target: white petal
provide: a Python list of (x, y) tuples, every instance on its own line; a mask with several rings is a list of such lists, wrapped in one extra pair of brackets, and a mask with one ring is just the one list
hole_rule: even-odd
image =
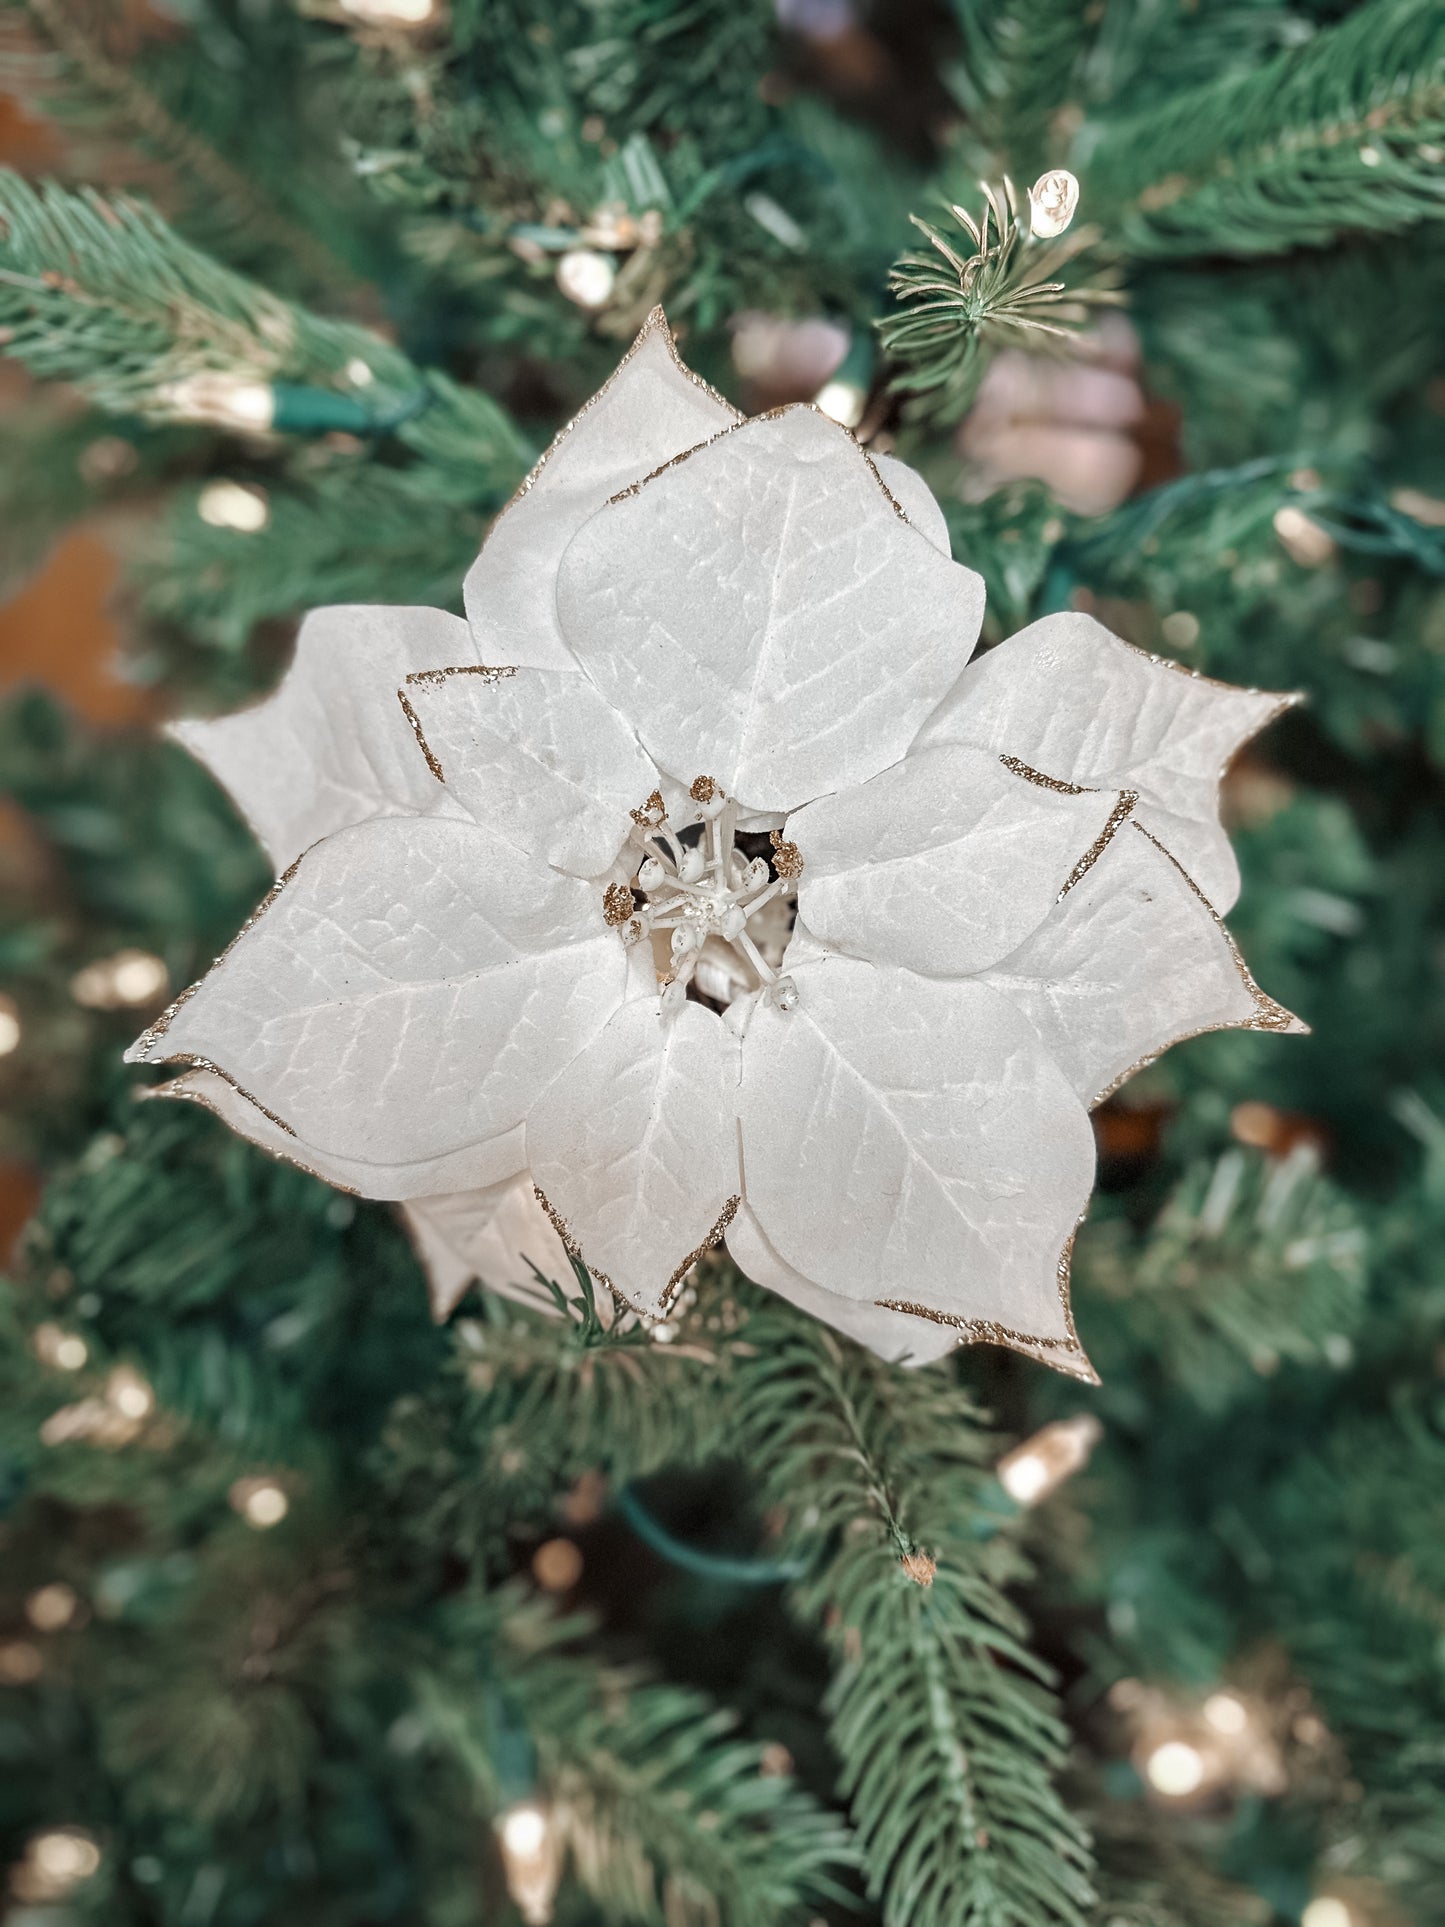
[(660, 307), (652, 313), (633, 346), (611, 378), (559, 434), (507, 508), (500, 514), (465, 582), (465, 606), (484, 661), (561, 669), (576, 668), (558, 625), (552, 584), (562, 553), (581, 523), (614, 494), (678, 454), (742, 419), (737, 411), (680, 361)]
[(1015, 952), (978, 978), (1018, 1004), (1081, 1099), (1092, 1105), (1174, 1042), (1217, 1028), (1300, 1030), (1304, 1027), (1259, 990), (1223, 925), (1177, 862), (1146, 833), (1129, 824), (1092, 869)]
[(609, 868), (632, 829), (629, 812), (640, 807), (658, 785), (657, 773), (624, 723), (583, 676), (554, 670), (432, 669), (409, 676), (404, 693), (413, 710), (426, 755), (452, 795), (470, 814), (524, 851), (577, 876), (596, 877)]
[(987, 751), (945, 747), (913, 753), (865, 785), (812, 803), (788, 819), (787, 834), (803, 854), (799, 911), (818, 938), (850, 954), (938, 976), (968, 976), (1007, 955), (1038, 924), (1113, 833), (1129, 807), (1115, 792), (1068, 793), (1020, 776)]
[(331, 1155), (390, 1165), (417, 1163), (501, 1136), (522, 1121), (534, 1093), (595, 1035), (622, 999), (627, 955), (603, 922), (598, 889), (539, 867), (499, 838), (471, 822), (429, 817), (376, 820), (330, 836), (302, 859), (216, 967), (127, 1053), (132, 1062), (186, 1057), (218, 1068), (301, 1139)]
[(213, 1068), (191, 1068), (164, 1084), (147, 1088), (145, 1097), (187, 1100), (212, 1112), (240, 1135), (274, 1155), (343, 1190), (374, 1200), (407, 1200), (442, 1191), (508, 1180), (524, 1166), (524, 1140), (520, 1126), (497, 1139), (410, 1164), (387, 1165), (334, 1156), (304, 1142)]
[(790, 1013), (760, 1002), (752, 1012), (742, 1044), (741, 1124), (746, 1198), (782, 1260), (829, 1290), (854, 1299), (917, 1307), (953, 1319), (972, 1337), (1013, 1337), (1067, 1351), (1074, 1346), (1059, 1270), (1093, 1180), (1093, 1139), (1086, 1112), (1020, 1012), (977, 981), (942, 982), (845, 958), (824, 958), (793, 971), (799, 1001)]
[(781, 1259), (763, 1232), (747, 1203), (742, 1204), (725, 1233), (730, 1256), (747, 1277), (888, 1360), (911, 1367), (926, 1364), (956, 1349), (962, 1336), (957, 1330), (910, 1315), (828, 1292)]
[(872, 455), (871, 459), (882, 481), (909, 521), (945, 557), (951, 556), (951, 542), (944, 513), (928, 485), (914, 469), (896, 458), (885, 455)]
[[(434, 1314), (439, 1322), (448, 1317), (472, 1282), (480, 1280), (488, 1290), (554, 1315), (557, 1302), (533, 1272), (532, 1265), (572, 1296), (576, 1289), (571, 1263), (558, 1235), (537, 1201), (530, 1174), (525, 1174), (486, 1188), (419, 1199), (405, 1207), (406, 1222), (427, 1274)], [(602, 1293), (598, 1309), (606, 1317), (611, 1301)]]
[(970, 655), (982, 616), (982, 579), (946, 559), (904, 519), (847, 431), (809, 408), (744, 423), (599, 511), (577, 534), (562, 560), (557, 602), (565, 634), (579, 660), (613, 705), (629, 717), (657, 764), (682, 781), (711, 775), (748, 810), (784, 809), (868, 778), (898, 759)]
[(412, 814), (428, 809), (437, 789), (394, 693), (410, 672), (441, 662), (468, 664), (476, 658), (467, 625), (458, 618), (431, 608), (352, 605), (322, 608), (309, 614), (300, 626), (292, 664), (274, 694), (247, 710), (216, 720), (179, 720), (169, 732), (206, 765), (232, 796), (280, 872), (311, 844), (341, 828), (380, 815)]
[(568, 1228), (586, 1265), (641, 1311), (663, 1311), (697, 1255), (722, 1235), (729, 1206), (739, 1191), (736, 1126), (737, 1042), (715, 1013), (692, 1001), (663, 1018), (655, 994), (624, 1004), (591, 1046), (562, 1072), (535, 1107), (527, 1123), (528, 1161), (536, 1183)]
[[(1171, 847), (1217, 910), (1226, 911), (1238, 896), (1238, 870), (1217, 816), (1219, 780), (1236, 750), (1295, 698), (1224, 685), (1134, 649), (1083, 613), (1061, 613), (1042, 618), (970, 666), (919, 735), (919, 746), (947, 743), (972, 744), (1012, 756), (1048, 775), (1100, 788), (1135, 789), (1141, 796), (1136, 819)], [(1184, 819), (1190, 827), (1188, 849), (1171, 819)]]

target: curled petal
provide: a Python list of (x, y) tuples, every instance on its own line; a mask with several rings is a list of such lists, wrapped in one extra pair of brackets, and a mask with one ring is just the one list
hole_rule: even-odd
[(1307, 1027), (1258, 989), (1221, 921), (1171, 854), (1136, 825), (1128, 825), (1094, 868), (1013, 953), (978, 978), (1008, 997), (1024, 1012), (1079, 1097), (1095, 1104), (1172, 1044), (1214, 1029), (1242, 1028), (1300, 1032)]
[(1044, 617), (970, 665), (920, 733), (919, 748), (945, 743), (974, 745), (1016, 758), (1046, 775), (1094, 787), (1138, 791), (1137, 819), (1173, 851), (1216, 909), (1224, 913), (1238, 897), (1238, 868), (1218, 818), (1219, 780), (1237, 749), (1296, 699), (1219, 683), (1129, 646), (1085, 614), (1069, 612)]
[(611, 866), (631, 829), (630, 815), (658, 786), (657, 772), (624, 723), (584, 677), (571, 673), (531, 669), (432, 668), (411, 675), (400, 693), (415, 719), (418, 741), (432, 769), (470, 816), (540, 860), (580, 877), (598, 877)]
[(502, 1136), (522, 1122), (533, 1093), (594, 1036), (622, 1000), (626, 955), (602, 921), (596, 888), (539, 867), (500, 838), (466, 820), (426, 817), (376, 820), (335, 834), (307, 853), (211, 972), (130, 1049), (130, 1061), (185, 1060), (218, 1069), (293, 1134), (329, 1155), (389, 1166), (419, 1163)]
[(842, 957), (825, 957), (795, 969), (796, 1006), (787, 1012), (761, 1002), (751, 1012), (743, 1041), (740, 1113), (746, 1197), (767, 1240), (787, 1264), (832, 1292), (863, 1302), (913, 1306), (925, 1318), (944, 1318), (968, 1336), (1077, 1355), (1060, 1269), (1093, 1180), (1093, 1140), (1087, 1114), (1022, 1014), (995, 991), (974, 981), (939, 981)]
[(721, 1237), (739, 1191), (736, 1127), (737, 1042), (718, 1015), (693, 1001), (664, 1017), (655, 994), (629, 1001), (545, 1092), (527, 1121), (529, 1167), (544, 1198), (564, 1223), (584, 1263), (641, 1312), (661, 1313), (700, 1254)]
[(914, 1368), (931, 1362), (957, 1348), (961, 1335), (950, 1327), (870, 1303), (847, 1298), (828, 1292), (784, 1261), (764, 1235), (752, 1210), (744, 1202), (725, 1233), (729, 1254), (746, 1276), (889, 1361)]
[(227, 1126), (268, 1152), (347, 1192), (371, 1199), (401, 1201), (427, 1196), (434, 1192), (508, 1181), (523, 1168), (524, 1146), (520, 1127), (486, 1143), (469, 1145), (440, 1156), (409, 1163), (387, 1165), (329, 1154), (306, 1142), (217, 1069), (196, 1064), (164, 1084), (148, 1088), (144, 1096), (191, 1102), (219, 1117)]
[(938, 976), (968, 976), (1007, 955), (1050, 911), (1071, 882), (1086, 873), (1128, 812), (1117, 792), (1075, 791), (1026, 779), (984, 750), (943, 747), (914, 753), (862, 786), (814, 802), (789, 818), (787, 832), (803, 853), (799, 911), (817, 938), (850, 954)]
[(420, 757), (408, 720), (385, 692), (400, 685), (409, 673), (438, 661), (470, 663), (476, 659), (467, 626), (458, 618), (431, 608), (351, 605), (316, 609), (301, 624), (291, 665), (274, 694), (250, 708), (219, 720), (178, 720), (169, 731), (216, 776), (242, 811), (279, 871), (322, 837), (371, 817), (424, 812), (436, 798), (436, 781)]
[(948, 560), (903, 515), (848, 432), (815, 411), (800, 407), (741, 424), (607, 505), (582, 527), (564, 555), (558, 581), (559, 617), (575, 655), (604, 694), (629, 717), (657, 764), (684, 782), (701, 772), (713, 777), (748, 810), (783, 810), (868, 778), (897, 760), (965, 663), (977, 637), (983, 603), (982, 579)]
[[(556, 1301), (536, 1273), (571, 1295), (576, 1289), (569, 1257), (559, 1236), (537, 1200), (530, 1174), (525, 1174), (485, 1188), (417, 1199), (404, 1209), (407, 1226), (426, 1273), (434, 1315), (440, 1323), (449, 1316), (473, 1281), (480, 1281), (490, 1291), (548, 1313), (556, 1312)], [(610, 1302), (603, 1293), (598, 1309), (606, 1318)]]
[(465, 582), (465, 607), (483, 660), (557, 669), (577, 668), (560, 630), (550, 589), (563, 551), (582, 523), (614, 493), (673, 457), (737, 422), (740, 414), (681, 362), (661, 308), (656, 308), (610, 380), (561, 431), (493, 527)]

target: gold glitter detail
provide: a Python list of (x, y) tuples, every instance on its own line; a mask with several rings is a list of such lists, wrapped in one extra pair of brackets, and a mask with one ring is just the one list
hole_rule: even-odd
[(701, 1259), (721, 1241), (741, 1204), (740, 1194), (735, 1194), (727, 1200), (722, 1211), (703, 1241), (676, 1268), (665, 1285), (660, 1298), (661, 1309), (666, 1312), (686, 1276)]
[(961, 1344), (992, 1343), (1033, 1358), (1088, 1384), (1101, 1383), (1078, 1339), (1070, 1301), (1070, 1275), (1076, 1236), (1085, 1219), (1082, 1214), (1065, 1241), (1055, 1272), (1057, 1288), (1067, 1335), (1064, 1339), (1032, 1336), (986, 1320), (963, 1318), (908, 1301), (894, 1300), (873, 1301), (878, 1307), (918, 1317), (959, 1332)]
[[(480, 676), (492, 685), (516, 676), (516, 666), (458, 665), (409, 673), (405, 678), (406, 686), (442, 687), (452, 676), (465, 675)], [(430, 771), (439, 782), (446, 783), (440, 762), (426, 740), (420, 719), (403, 688), (397, 691), (399, 703)]]
[(773, 850), (772, 864), (777, 877), (787, 881), (795, 880), (803, 874), (804, 860), (796, 843), (784, 839), (781, 830), (770, 831), (770, 840)]
[(1059, 893), (1058, 902), (1062, 900), (1068, 893), (1092, 868), (1122, 826), (1129, 818), (1138, 800), (1138, 792), (1122, 791), (1119, 796), (1101, 833), (1076, 864)]
[[(236, 1128), (206, 1093), (190, 1086), (187, 1080), (193, 1073), (189, 1072), (167, 1084), (147, 1088), (141, 1095), (146, 1099), (172, 1099), (193, 1103), (213, 1114), (230, 1130)], [(355, 1188), (323, 1174), (286, 1151), (258, 1144), (257, 1148), (341, 1192), (354, 1197), (365, 1195)], [(250, 1103), (257, 1103), (240, 1086), (217, 1070), (218, 1075)], [(262, 1106), (255, 1106), (289, 1133), (289, 1127)], [(193, 1062), (196, 1068), (218, 1069), (197, 1058)]]
[(812, 402), (784, 404), (751, 417), (740, 417), (733, 424), (674, 456), (643, 477), (611, 496), (605, 506), (612, 506), (639, 494), (643, 487), (725, 437), (756, 422), (777, 420), (790, 413), (802, 410), (818, 415), (847, 439), (864, 463), (897, 519), (909, 528), (915, 528), (902, 506), (893, 495), (871, 457), (849, 430)]
[(666, 821), (667, 814), (664, 800), (659, 790), (654, 790), (640, 808), (629, 811), (632, 822), (641, 829), (659, 829)]
[(915, 1550), (903, 1556), (900, 1562), (902, 1570), (909, 1579), (921, 1587), (926, 1588), (932, 1586), (937, 1570), (937, 1562), (928, 1554), (920, 1550)]
[(533, 1190), (539, 1204), (552, 1225), (569, 1257), (586, 1268), (594, 1281), (602, 1285), (611, 1295), (619, 1310), (641, 1312), (643, 1316), (665, 1316), (680, 1285), (690, 1271), (723, 1237), (741, 1203), (740, 1194), (729, 1198), (717, 1220), (702, 1243), (679, 1264), (666, 1283), (659, 1298), (659, 1311), (655, 1314), (631, 1303), (607, 1275), (589, 1263), (567, 1223), (556, 1210), (540, 1186), (534, 1183)]
[(1175, 1045), (1212, 1032), (1232, 1029), (1261, 1030), (1301, 1035), (1309, 1033), (1309, 1026), (1265, 993), (1254, 980), (1228, 928), (1191, 875), (1169, 849), (1138, 822), (1131, 825), (1168, 860), (1212, 918), (1227, 947), (1236, 970), (1255, 1007), (1252, 1017), (1197, 1027), (1173, 1037), (1122, 1071), (1090, 1102), (1091, 1110), (1104, 1102), (1134, 1075), (1152, 1065), (1164, 1052)]
[(1062, 780), (1042, 773), (1012, 756), (1003, 755), (998, 759), (1011, 773), (1035, 785), (1058, 793), (1074, 795), (1096, 793), (1091, 787)]
[(653, 334), (659, 334), (677, 370), (694, 386), (706, 394), (731, 414), (738, 426), (745, 419), (735, 407), (703, 378), (690, 369), (682, 360), (667, 322), (664, 309), (660, 305), (653, 308), (633, 343), (606, 382), (559, 431), (499, 514), (498, 521), (535, 486), (547, 463), (558, 450), (572, 430), (611, 390), (627, 366)]
[(136, 1046), (142, 1062), (154, 1061), (151, 1055), (154, 1046), (167, 1032), (176, 1014), (190, 999), (214, 970), (224, 963), (236, 946), (274, 903), (283, 889), (296, 875), (307, 852), (303, 852), (280, 876), (231, 940), (213, 961), (205, 975), (186, 987), (151, 1026), (143, 1033)]
[(441, 667), (410, 673), (405, 677), (406, 685), (423, 685), (440, 688), (449, 679), (455, 676), (479, 676), (492, 685), (515, 677), (518, 672), (516, 665), (469, 665)]
[(704, 805), (712, 802), (717, 795), (719, 786), (713, 777), (700, 775), (694, 778), (690, 786), (689, 793), (695, 802)]
[(610, 926), (617, 927), (629, 922), (634, 917), (635, 905), (631, 889), (625, 883), (613, 883), (607, 887), (603, 899), (603, 912), (605, 920)]
[(401, 707), (429, 769), (438, 782), (446, 783), (442, 767), (426, 740), (420, 720), (403, 689), (398, 689), (397, 696)]

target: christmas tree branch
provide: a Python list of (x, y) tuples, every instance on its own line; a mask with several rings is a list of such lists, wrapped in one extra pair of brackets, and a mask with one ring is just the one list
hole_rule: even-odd
[(1066, 1742), (1019, 1615), (1000, 1589), (1024, 1570), (1008, 1537), (976, 1531), (990, 1445), (976, 1414), (945, 1372), (902, 1375), (781, 1307), (755, 1311), (747, 1329), (756, 1353), (739, 1370), (740, 1436), (749, 1462), (765, 1467), (767, 1497), (785, 1512), (782, 1546), (810, 1567), (793, 1596), (807, 1623), (824, 1627), (836, 1668), (828, 1702), (832, 1733), (872, 1889), (896, 1927), (944, 1927), (975, 1918), (1007, 1927), (1083, 1927), (1090, 1908), (1087, 1844), (1052, 1786)]
[(1087, 156), (1086, 189), (1094, 217), (1106, 220), (1129, 249), (1139, 256), (1276, 253), (1299, 245), (1323, 245), (1348, 232), (1385, 233), (1415, 225), (1445, 211), (1445, 20), (1432, 0), (1374, 0), (1305, 43), (1250, 71), (1207, 83), (1102, 131)]

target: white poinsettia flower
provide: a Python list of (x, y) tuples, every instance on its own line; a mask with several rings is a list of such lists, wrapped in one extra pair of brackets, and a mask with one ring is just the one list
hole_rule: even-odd
[(698, 1256), (722, 1238), (747, 1274), (888, 1356), (917, 1363), (969, 1338), (1001, 1342), (1087, 1375), (1067, 1304), (1068, 1251), (1093, 1180), (1089, 1106), (1176, 1039), (1219, 1027), (1300, 1028), (1254, 985), (1218, 917), (1238, 880), (1217, 815), (1218, 778), (1234, 750), (1282, 705), (1141, 655), (1080, 614), (1048, 617), (968, 667), (982, 616), (982, 581), (950, 558), (942, 514), (919, 478), (806, 406), (744, 421), (679, 361), (659, 310), (612, 379), (556, 441), (495, 526), (466, 582), (467, 622), (424, 608), (327, 608), (303, 624), (293, 666), (275, 695), (247, 713), (176, 730), (237, 798), (282, 874), (275, 891), (215, 967), (133, 1046), (131, 1059), (187, 1065), (165, 1093), (205, 1104), (258, 1143), (366, 1196), (404, 1200), (443, 1315), (473, 1277), (526, 1297), (575, 1254), (633, 1310), (663, 1315)]

